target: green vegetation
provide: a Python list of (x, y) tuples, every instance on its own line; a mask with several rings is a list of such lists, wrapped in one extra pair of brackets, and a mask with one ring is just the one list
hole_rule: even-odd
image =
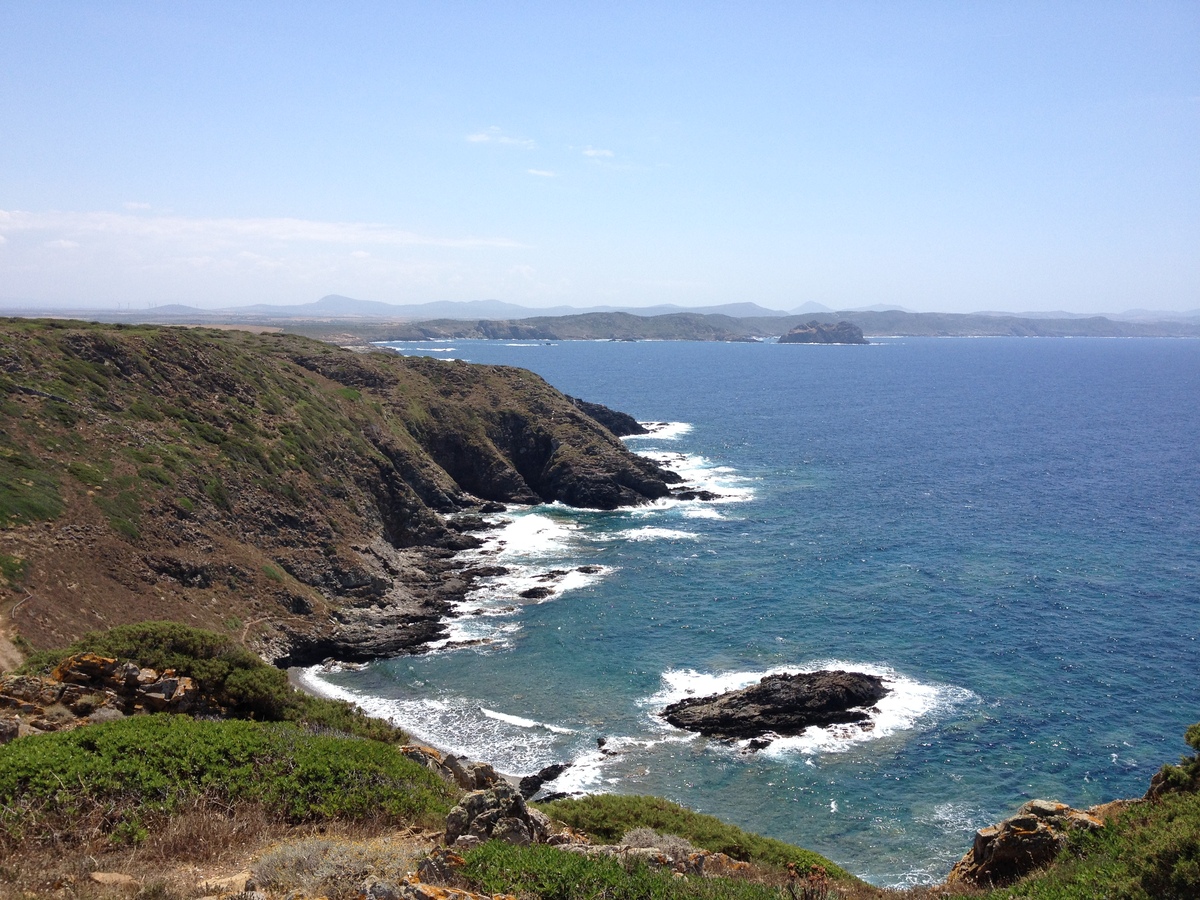
[(0, 748), (0, 823), (8, 840), (60, 838), (77, 824), (105, 829), (118, 840), (139, 841), (156, 816), (165, 816), (200, 796), (215, 804), (261, 803), (274, 815), (293, 821), (342, 818), (435, 824), (450, 809), (451, 791), (441, 780), (380, 742), (307, 733), (289, 725), (236, 721), (204, 721), (184, 716), (158, 715), (136, 717), (12, 742)]
[(590, 900), (601, 897), (611, 900), (746, 900), (779, 900), (780, 889), (757, 882), (722, 878), (675, 878), (671, 872), (653, 870), (641, 863), (628, 868), (615, 859), (583, 857), (540, 844), (521, 847), (493, 841), (469, 851), (465, 856), (467, 864), (462, 873), (481, 890), (488, 893), (506, 892), (548, 900)]
[(1185, 741), (1196, 752), (1192, 755), (1182, 757), (1179, 765), (1164, 765), (1160, 771), (1158, 778), (1163, 792), (1176, 792), (1185, 791), (1200, 792), (1200, 722), (1189, 727), (1185, 734)]
[(369, 717), (348, 703), (308, 695), (291, 688), (286, 673), (267, 664), (227, 636), (172, 622), (145, 622), (87, 634), (68, 648), (34, 653), (20, 670), (27, 674), (46, 674), (68, 656), (88, 652), (158, 670), (170, 669), (196, 680), (202, 693), (224, 708), (228, 716), (269, 721), (284, 721), (394, 744), (407, 742), (408, 736), (383, 720)]
[(0, 440), (0, 528), (7, 528), (14, 525), (57, 518), (63, 511), (63, 502), (59, 492), (57, 479), (43, 469), (34, 457)]
[(0, 583), (13, 586), (18, 585), (24, 576), (27, 564), (25, 560), (18, 557), (0, 553)]
[(793, 863), (801, 869), (823, 865), (831, 878), (837, 880), (854, 880), (850, 874), (818, 854), (778, 840), (746, 832), (715, 817), (694, 812), (663, 798), (648, 796), (595, 795), (581, 798), (556, 801), (542, 807), (547, 814), (606, 842), (616, 842), (629, 830), (644, 828), (685, 838), (699, 848), (724, 853), (735, 859), (778, 867)]

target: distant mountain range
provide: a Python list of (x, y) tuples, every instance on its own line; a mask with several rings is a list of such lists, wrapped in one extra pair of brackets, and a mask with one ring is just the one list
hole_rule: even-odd
[(513, 319), (593, 313), (625, 312), (637, 315), (649, 316), (687, 312), (745, 317), (754, 316), (778, 316), (809, 312), (832, 312), (828, 307), (810, 303), (797, 310), (785, 311), (768, 309), (750, 302), (726, 304), (709, 307), (686, 307), (670, 304), (639, 308), (604, 306), (582, 308), (566, 306), (546, 308), (532, 308), (497, 300), (443, 301), (403, 305), (363, 300), (337, 295), (328, 295), (312, 303), (289, 306), (258, 305), (217, 310), (203, 310), (185, 307), (159, 307), (147, 311), (156, 314), (166, 309), (176, 311), (189, 310), (189, 314), (213, 315), (218, 313), (263, 316), (346, 317), (423, 320), (436, 319)]
[(556, 339), (754, 340), (775, 337), (813, 318), (827, 324), (842, 320), (853, 322), (868, 336), (1200, 336), (1200, 309), (1186, 312), (1129, 311), (1119, 315), (1100, 316), (1061, 312), (1001, 313), (919, 313), (884, 305), (836, 311), (812, 301), (789, 311), (773, 310), (748, 302), (694, 308), (668, 304), (649, 307), (532, 308), (496, 300), (448, 301), (401, 305), (330, 295), (311, 303), (292, 305), (257, 305), (212, 309), (173, 304), (142, 310), (61, 310), (0, 308), (0, 315), (72, 317), (99, 321), (160, 324), (235, 325), (267, 327), (342, 340), (355, 338), (370, 340), (517, 336)]

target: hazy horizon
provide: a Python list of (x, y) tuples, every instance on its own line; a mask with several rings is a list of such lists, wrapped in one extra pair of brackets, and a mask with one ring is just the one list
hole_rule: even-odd
[(766, 3), (747, 8), (714, 4), (554, 5), (235, 3), (167, 4), (134, 1), (93, 6), (51, 2), (0, 7), (0, 49), (7, 63), (0, 93), (0, 309), (142, 309), (178, 303), (203, 308), (306, 304), (331, 294), (396, 305), (493, 300), (529, 307), (706, 307), (746, 302), (786, 312), (812, 302), (836, 310), (888, 307), (924, 312), (1193, 312), (1200, 307), (1200, 7), (1190, 2), (1135, 4)]

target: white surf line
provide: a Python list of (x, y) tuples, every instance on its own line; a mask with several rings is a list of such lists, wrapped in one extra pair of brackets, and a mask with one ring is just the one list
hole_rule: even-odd
[[(898, 674), (891, 667), (829, 659), (813, 665), (776, 667), (765, 671), (721, 673), (705, 673), (690, 669), (674, 669), (663, 673), (664, 689), (638, 702), (642, 706), (652, 708), (651, 717), (658, 726), (679, 732), (657, 715), (669, 704), (690, 696), (712, 696), (747, 687), (768, 675), (835, 670), (859, 672), (880, 676), (890, 692), (876, 704), (866, 729), (859, 723), (825, 726), (811, 726), (798, 736), (774, 738), (769, 746), (759, 752), (772, 757), (798, 752), (809, 757), (820, 753), (844, 752), (854, 746), (920, 727), (932, 717), (950, 712), (959, 705), (979, 701), (977, 695), (967, 689), (951, 685), (923, 683)], [(748, 747), (749, 740), (733, 742), (739, 748)]]

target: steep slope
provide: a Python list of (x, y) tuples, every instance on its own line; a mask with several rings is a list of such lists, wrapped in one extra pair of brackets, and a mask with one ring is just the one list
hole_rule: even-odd
[(539, 378), (523, 370), (344, 350), (296, 336), (0, 319), (0, 584), (13, 625), (32, 646), (61, 646), (90, 628), (148, 619), (172, 619), (244, 635), (253, 646), (280, 661), (296, 663), (324, 657), (363, 658), (405, 650), (437, 636), (439, 618), (471, 580), (449, 557), (474, 543), (471, 518), (447, 519), (445, 514), (494, 509), (494, 504), (550, 501), (608, 509), (664, 496), (678, 477), (625, 450), (616, 436)]

